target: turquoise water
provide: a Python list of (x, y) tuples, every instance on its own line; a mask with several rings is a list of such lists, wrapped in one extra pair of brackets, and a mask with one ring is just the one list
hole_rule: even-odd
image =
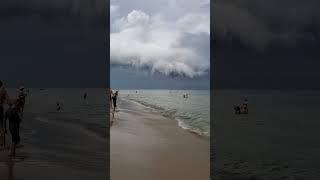
[[(159, 112), (164, 116), (174, 120), (178, 121), (179, 126), (183, 128), (206, 136), (210, 136), (210, 91), (204, 90), (140, 90), (119, 90), (119, 96), (139, 103), (143, 105)], [(189, 95), (188, 98), (183, 98), (183, 94), (187, 94)]]

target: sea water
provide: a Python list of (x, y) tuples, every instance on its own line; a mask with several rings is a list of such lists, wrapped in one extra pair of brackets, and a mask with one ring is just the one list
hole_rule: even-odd
[[(209, 136), (210, 134), (210, 90), (120, 90), (119, 93), (120, 98), (125, 98), (143, 105), (159, 112), (164, 116), (177, 121), (180, 127), (202, 135)], [(183, 97), (184, 94), (188, 94), (188, 98)]]
[[(108, 145), (109, 141), (108, 134), (108, 120), (106, 103), (107, 98), (105, 89), (44, 89), (35, 89), (31, 89), (27, 96), (23, 119), (20, 128), (21, 143), (23, 147), (19, 149), (17, 155), (19, 162), (15, 164), (16, 167), (26, 169), (16, 174), (16, 179), (30, 179), (36, 174), (41, 179), (76, 179), (80, 180), (89, 179), (101, 179), (106, 177), (106, 170), (108, 159)], [(16, 89), (8, 89), (10, 98), (16, 98), (18, 92)], [(50, 172), (55, 176), (51, 176), (44, 173), (38, 173), (43, 171), (44, 167), (50, 168)], [(57, 109), (57, 101), (62, 108), (59, 112)], [(86, 99), (83, 98), (85, 91), (88, 95)]]
[[(214, 171), (219, 176), (215, 179), (226, 176), (233, 179), (318, 179), (320, 172), (319, 152), (320, 148), (320, 113), (319, 109), (320, 105), (320, 91), (300, 91), (258, 90), (220, 90), (213, 93), (213, 106), (214, 110), (212, 117), (216, 124), (213, 132), (216, 144), (211, 142), (213, 151), (216, 155), (214, 162)], [(236, 104), (241, 104), (244, 98), (248, 99), (249, 114), (235, 114), (233, 107)]]

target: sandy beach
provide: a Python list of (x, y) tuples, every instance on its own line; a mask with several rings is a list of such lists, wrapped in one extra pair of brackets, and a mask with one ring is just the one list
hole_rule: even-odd
[(111, 175), (111, 180), (165, 180), (175, 180), (179, 179), (190, 180), (208, 180), (210, 172), (210, 142), (208, 137), (203, 137), (180, 128), (175, 121), (164, 117), (160, 114), (146, 107), (134, 102), (121, 98), (119, 103), (120, 111), (115, 114), (115, 121), (110, 131)]

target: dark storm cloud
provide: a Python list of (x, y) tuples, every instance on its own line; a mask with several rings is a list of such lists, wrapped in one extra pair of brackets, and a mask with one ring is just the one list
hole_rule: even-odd
[(0, 15), (3, 16), (37, 15), (44, 16), (50, 16), (54, 17), (65, 16), (71, 16), (92, 17), (104, 17), (106, 9), (107, 9), (106, 5), (107, 5), (106, 1), (102, 0), (30, 0), (26, 1), (22, 0), (2, 0), (0, 3), (0, 8), (1, 10)]
[(317, 67), (320, 67), (319, 55), (320, 41), (319, 35), (320, 29), (320, 13), (318, 9), (320, 2), (315, 0), (300, 1), (298, 0), (267, 0), (217, 0), (212, 4), (213, 16), (213, 42), (214, 60), (213, 81), (212, 85), (217, 88), (274, 89), (319, 89), (320, 87), (317, 82), (320, 78), (320, 74)]
[(108, 40), (106, 34), (108, 26), (109, 15), (106, 1), (101, 0), (97, 1), (71, 0), (30, 0), (26, 1), (18, 0), (4, 0), (0, 2), (0, 17), (1, 21), (0, 36), (0, 45), (1, 51), (0, 56), (2, 69), (0, 72), (0, 76), (7, 86), (16, 86), (20, 83), (24, 83), (27, 87), (105, 87), (107, 84), (107, 62)]
[(178, 76), (169, 78), (165, 77), (160, 74), (156, 74), (150, 75), (149, 71), (142, 71), (138, 70), (121, 66), (111, 68), (110, 73), (111, 71), (111, 76), (110, 83), (114, 89), (209, 89), (209, 76), (195, 77), (193, 81), (192, 81), (187, 77)]
[(262, 49), (272, 46), (294, 47), (299, 46), (300, 43), (307, 43), (319, 40), (320, 20), (320, 13), (318, 9), (320, 2), (316, 0), (309, 0), (305, 1), (295, 0), (284, 0), (280, 1), (276, 0), (254, 0), (217, 0), (212, 4), (214, 13), (214, 35), (217, 40), (222, 40), (225, 42), (232, 43), (232, 38), (240, 41), (242, 45)]

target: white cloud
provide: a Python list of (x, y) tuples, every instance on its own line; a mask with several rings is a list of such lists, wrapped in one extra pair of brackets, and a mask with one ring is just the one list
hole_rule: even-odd
[(116, 14), (118, 9), (119, 9), (119, 6), (114, 5), (110, 5), (110, 14), (115, 15)]
[[(191, 77), (200, 76), (206, 73), (209, 69), (209, 58), (210, 50), (209, 46), (210, 36), (210, 14), (209, 9), (203, 12), (204, 1), (196, 3), (191, 0), (178, 1), (166, 0), (161, 0), (157, 1), (159, 9), (156, 12), (152, 6), (143, 6), (139, 9), (135, 8), (125, 7), (126, 11), (122, 11), (121, 0), (111, 2), (111, 29), (110, 40), (111, 64), (116, 65), (147, 69), (152, 73), (156, 72), (166, 75), (181, 75)], [(170, 12), (172, 12), (174, 8), (178, 9), (170, 17)]]

